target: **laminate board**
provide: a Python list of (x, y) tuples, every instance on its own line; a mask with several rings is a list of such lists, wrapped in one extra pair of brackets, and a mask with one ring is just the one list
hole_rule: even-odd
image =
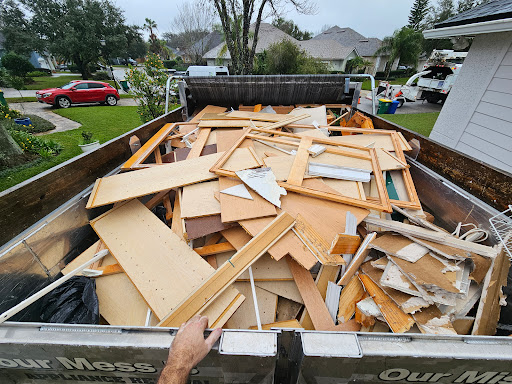
[(214, 215), (221, 213), (221, 207), (219, 202), (214, 198), (214, 193), (219, 191), (219, 182), (216, 180), (194, 184), (183, 187), (181, 209), (181, 217), (186, 219), (189, 218)]

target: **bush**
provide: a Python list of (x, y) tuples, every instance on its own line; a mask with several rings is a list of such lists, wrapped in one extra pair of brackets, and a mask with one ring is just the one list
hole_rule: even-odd
[(41, 69), (37, 69), (35, 70), (27, 73), (28, 78), (29, 77), (50, 77), (52, 76), (51, 71), (48, 70), (48, 71)]
[(3, 104), (0, 103), (0, 120), (8, 120), (20, 117), (21, 115), (19, 111), (11, 109), (7, 106)]
[(0, 68), (0, 87), (8, 87), (10, 86), (9, 81), (9, 76), (5, 68)]
[(52, 155), (56, 155), (62, 150), (62, 146), (58, 143), (52, 140), (43, 139), (32, 134), (28, 132), (18, 130), (16, 126), (9, 126), (8, 129), (11, 136), (14, 139), (24, 152), (30, 152), (28, 153), (39, 154), (43, 150), (48, 152), (52, 154)]
[(168, 69), (172, 69), (177, 65), (177, 61), (175, 60), (163, 60), (164, 67)]
[(31, 125), (27, 126), (22, 125), (18, 125), (17, 130), (18, 130), (30, 133), (37, 133), (46, 132), (51, 130), (55, 128), (55, 125), (49, 121), (41, 117), (34, 115), (23, 115), (31, 119), (32, 123)]
[(94, 74), (93, 74), (92, 78), (95, 80), (102, 81), (106, 80), (110, 80), (110, 78), (107, 72), (105, 71), (99, 71)]
[(15, 76), (24, 77), (26, 76), (28, 72), (33, 71), (34, 69), (33, 65), (24, 57), (17, 54), (13, 52), (10, 52), (2, 56), (1, 61), (3, 67), (11, 74)]

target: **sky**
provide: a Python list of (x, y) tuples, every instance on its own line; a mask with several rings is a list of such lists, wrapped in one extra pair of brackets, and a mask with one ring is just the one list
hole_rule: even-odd
[[(361, 0), (357, 1), (323, 0), (316, 0), (317, 10), (315, 15), (300, 15), (290, 6), (285, 7), (283, 14), (284, 18), (293, 20), (301, 29), (311, 31), (316, 35), (324, 25), (346, 27), (350, 27), (366, 37), (375, 37), (382, 38), (390, 35), (396, 30), (407, 24), (409, 12), (414, 0)], [(173, 18), (176, 16), (178, 7), (186, 1), (182, 0), (115, 0), (116, 5), (125, 11), (125, 16), (129, 24), (143, 25), (146, 17), (156, 21), (158, 28), (158, 35), (171, 30)], [(270, 18), (264, 21), (271, 22)]]

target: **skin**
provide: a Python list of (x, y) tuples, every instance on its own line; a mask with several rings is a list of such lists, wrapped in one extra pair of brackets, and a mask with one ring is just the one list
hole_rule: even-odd
[(178, 331), (170, 348), (167, 362), (162, 372), (157, 384), (186, 384), (190, 372), (209, 352), (222, 333), (222, 328), (215, 329), (206, 340), (203, 334), (208, 325), (208, 317), (195, 316), (181, 326)]

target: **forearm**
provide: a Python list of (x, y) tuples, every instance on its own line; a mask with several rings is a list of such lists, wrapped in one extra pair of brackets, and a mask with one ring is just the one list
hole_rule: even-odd
[(186, 384), (190, 371), (189, 369), (174, 367), (172, 364), (165, 366), (157, 383), (158, 384)]

